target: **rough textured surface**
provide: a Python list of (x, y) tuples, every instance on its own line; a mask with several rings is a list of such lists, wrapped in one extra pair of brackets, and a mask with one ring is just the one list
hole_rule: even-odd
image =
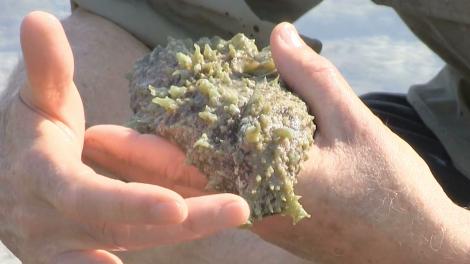
[(295, 223), (308, 215), (299, 203), (299, 197), (294, 194), (294, 187), (301, 162), (307, 159), (306, 151), (312, 145), (315, 128), (313, 117), (308, 114), (306, 105), (297, 96), (286, 90), (284, 85), (279, 79), (269, 48), (258, 51), (254, 41), (239, 33), (228, 41), (217, 38), (210, 39), (204, 38), (194, 43), (189, 40), (170, 40), (166, 48), (158, 47), (151, 53), (136, 63), (131, 79), (131, 107), (135, 114), (131, 122), (132, 126), (142, 133), (156, 133), (176, 143), (186, 152), (188, 162), (199, 168), (210, 179), (207, 188), (218, 191), (239, 194), (247, 200), (251, 208), (251, 219), (259, 219), (265, 216), (279, 213), (292, 216)]

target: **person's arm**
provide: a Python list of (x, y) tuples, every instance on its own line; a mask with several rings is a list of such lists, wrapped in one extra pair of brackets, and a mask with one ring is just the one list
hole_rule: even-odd
[[(85, 129), (85, 114), (79, 91), (74, 84), (105, 84), (92, 79), (74, 83), (74, 60), (71, 47), (60, 22), (51, 15), (40, 12), (33, 12), (24, 19), (21, 28), (21, 39), (26, 75), (25, 82), (12, 82), (2, 104), (7, 106), (1, 109), (0, 154), (0, 240), (24, 263), (101, 263), (114, 264), (123, 263), (110, 251), (144, 248), (200, 238), (226, 228), (240, 225), (247, 220), (249, 208), (245, 201), (238, 196), (226, 194), (182, 198), (190, 193), (200, 193), (199, 187), (204, 186), (204, 177), (193, 168), (185, 164), (183, 152), (160, 138), (158, 146), (150, 154), (140, 150), (138, 154), (146, 156), (156, 172), (152, 177), (163, 182), (162, 186), (137, 182), (127, 183), (100, 175), (82, 161)], [(122, 137), (132, 139), (135, 145), (146, 145), (149, 137), (121, 127), (111, 127), (111, 132), (117, 128)], [(109, 111), (105, 99), (114, 97), (112, 87), (104, 87), (106, 91), (99, 91), (88, 88), (88, 96), (100, 97), (103, 111)], [(104, 43), (94, 42), (102, 45), (119, 46), (126, 51), (125, 43)], [(95, 78), (107, 80), (107, 76), (97, 74)], [(102, 36), (111, 33), (108, 31), (101, 31)], [(97, 60), (94, 71), (102, 61)], [(80, 52), (94, 52), (92, 48)], [(105, 69), (99, 74), (107, 74)], [(184, 182), (177, 184), (171, 180)], [(71, 24), (78, 21), (69, 20)]]
[(274, 217), (257, 224), (255, 229), (263, 238), (312, 260), (318, 260), (322, 263), (468, 263), (470, 259), (470, 212), (453, 204), (436, 181), (425, 163), (408, 144), (393, 133), (376, 117), (361, 102), (335, 67), (324, 58), (315, 53), (301, 41), (293, 27), (287, 24), (282, 24), (273, 31), (271, 38), (273, 56), (281, 75), (293, 90), (305, 100), (316, 117), (318, 128), (315, 145), (312, 149), (296, 188), (302, 197), (301, 202), (312, 217), (292, 227), (289, 219)]
[[(293, 226), (291, 218), (278, 216), (265, 219), (255, 224), (254, 231), (266, 240), (307, 259), (326, 263), (470, 263), (470, 212), (453, 204), (433, 177), (427, 166), (411, 147), (388, 129), (358, 98), (338, 71), (331, 63), (308, 48), (289, 24), (282, 24), (275, 28), (271, 38), (272, 50), (276, 65), (282, 77), (296, 93), (300, 95), (308, 105), (315, 118), (318, 129), (315, 136), (315, 143), (309, 154), (309, 158), (299, 176), (295, 191), (302, 196), (300, 201), (311, 217)], [(137, 149), (132, 147), (131, 141), (121, 137), (116, 133), (108, 133), (106, 138), (100, 136), (100, 128), (88, 131), (86, 138), (98, 139), (86, 146), (86, 155), (102, 164), (115, 164), (119, 159), (120, 146), (125, 146), (131, 152)], [(130, 164), (122, 164), (121, 169), (137, 168), (150, 169), (146, 162), (135, 160)]]

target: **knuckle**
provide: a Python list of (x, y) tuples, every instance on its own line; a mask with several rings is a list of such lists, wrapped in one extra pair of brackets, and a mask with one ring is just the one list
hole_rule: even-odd
[(176, 183), (181, 184), (185, 186), (191, 186), (191, 173), (192, 175), (191, 167), (187, 164), (185, 163), (183, 159), (181, 159), (174, 163), (173, 168), (169, 169), (167, 169), (167, 177), (172, 183)]
[(383, 141), (385, 140), (384, 133), (385, 133), (384, 126), (372, 119), (367, 120), (361, 120), (354, 121), (354, 134), (356, 143), (362, 145), (366, 145), (374, 150), (382, 148), (386, 142)]
[[(129, 212), (127, 204), (128, 204), (128, 200), (123, 198), (119, 198), (118, 200), (117, 198), (116, 204), (115, 217), (123, 220), (127, 220), (128, 218)], [(126, 197), (124, 191), (120, 190), (118, 192), (123, 194), (119, 194), (118, 197)]]
[[(130, 148), (126, 151), (117, 156), (123, 164), (124, 166), (121, 167), (125, 168), (135, 168), (138, 163), (138, 162), (142, 157), (143, 153), (142, 153), (138, 150), (134, 148)], [(142, 136), (140, 135), (132, 135), (131, 137), (132, 141), (137, 142), (141, 141)], [(124, 171), (127, 172), (129, 171)]]
[(188, 217), (183, 224), (184, 230), (185, 228), (185, 233), (187, 233), (187, 237), (191, 239), (196, 239), (202, 236), (200, 228), (196, 222), (190, 217)]
[(308, 83), (308, 85), (312, 85), (321, 88), (322, 94), (330, 100), (336, 100), (334, 107), (339, 106), (343, 103), (339, 100), (344, 100), (346, 95), (345, 90), (348, 87), (344, 85), (344, 82), (340, 73), (334, 65), (330, 61), (322, 57), (312, 59), (310, 58), (302, 58), (301, 66), (301, 70), (303, 71), (304, 78)]
[(332, 72), (336, 72), (337, 70), (333, 63), (331, 62), (327, 59), (321, 56), (316, 55), (318, 56), (313, 57), (311, 56), (303, 56), (300, 60), (300, 66), (307, 71), (307, 74), (311, 75), (315, 75)]
[[(132, 189), (136, 184), (134, 183), (128, 183), (118, 182), (118, 184), (110, 189), (106, 191), (105, 190), (107, 198), (97, 201), (92, 209), (96, 217), (104, 220), (107, 219), (112, 219), (117, 222), (132, 222), (133, 219), (141, 217), (141, 216), (137, 214), (145, 210), (140, 210), (142, 205), (142, 201), (134, 196), (131, 200), (129, 196), (128, 190)], [(150, 202), (148, 202), (148, 207), (151, 207)]]
[(178, 183), (187, 184), (188, 168), (189, 167), (185, 162), (186, 157), (183, 155), (179, 155), (175, 157), (174, 156), (173, 162), (168, 162), (170, 163), (165, 164), (163, 171), (163, 175), (159, 175), (166, 181), (170, 184)]
[(122, 226), (121, 228), (117, 228), (113, 226), (106, 222), (102, 222), (100, 233), (101, 238), (101, 242), (106, 244), (110, 249), (115, 250), (125, 250), (127, 245), (130, 238), (130, 226)]

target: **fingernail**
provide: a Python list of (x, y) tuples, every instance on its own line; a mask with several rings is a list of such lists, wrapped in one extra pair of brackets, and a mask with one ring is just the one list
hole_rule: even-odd
[(176, 202), (163, 202), (165, 203), (160, 203), (155, 206), (152, 210), (152, 214), (159, 223), (166, 223), (170, 224), (181, 223), (186, 219), (187, 215), (187, 209), (183, 204)]
[(297, 31), (293, 25), (291, 24), (285, 24), (282, 29), (280, 34), (283, 41), (288, 45), (292, 47), (298, 48), (302, 47), (303, 40), (300, 37)]

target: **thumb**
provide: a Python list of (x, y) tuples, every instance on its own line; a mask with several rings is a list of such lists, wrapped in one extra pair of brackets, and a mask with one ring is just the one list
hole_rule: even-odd
[(350, 122), (355, 122), (360, 115), (354, 114), (360, 111), (367, 111), (365, 107), (332, 63), (312, 50), (299, 36), (294, 26), (288, 23), (282, 23), (274, 28), (271, 37), (271, 47), (274, 60), (281, 76), (293, 91), (297, 93), (307, 104), (315, 117), (320, 133), (332, 136), (338, 136), (351, 129)]
[(88, 251), (73, 251), (61, 254), (53, 263), (60, 264), (81, 264), (85, 263), (90, 264), (122, 264), (123, 262), (116, 256), (106, 251), (102, 250), (92, 250)]
[(78, 136), (82, 137), (84, 128), (84, 114), (82, 102), (79, 94), (73, 82), (74, 64), (72, 51), (61, 23), (53, 16), (47, 13), (36, 11), (26, 16), (23, 21), (21, 27), (21, 43), (28, 79), (28, 84), (21, 92), (21, 96), (25, 103), (39, 112), (43, 114), (53, 121), (63, 123), (69, 128)]

